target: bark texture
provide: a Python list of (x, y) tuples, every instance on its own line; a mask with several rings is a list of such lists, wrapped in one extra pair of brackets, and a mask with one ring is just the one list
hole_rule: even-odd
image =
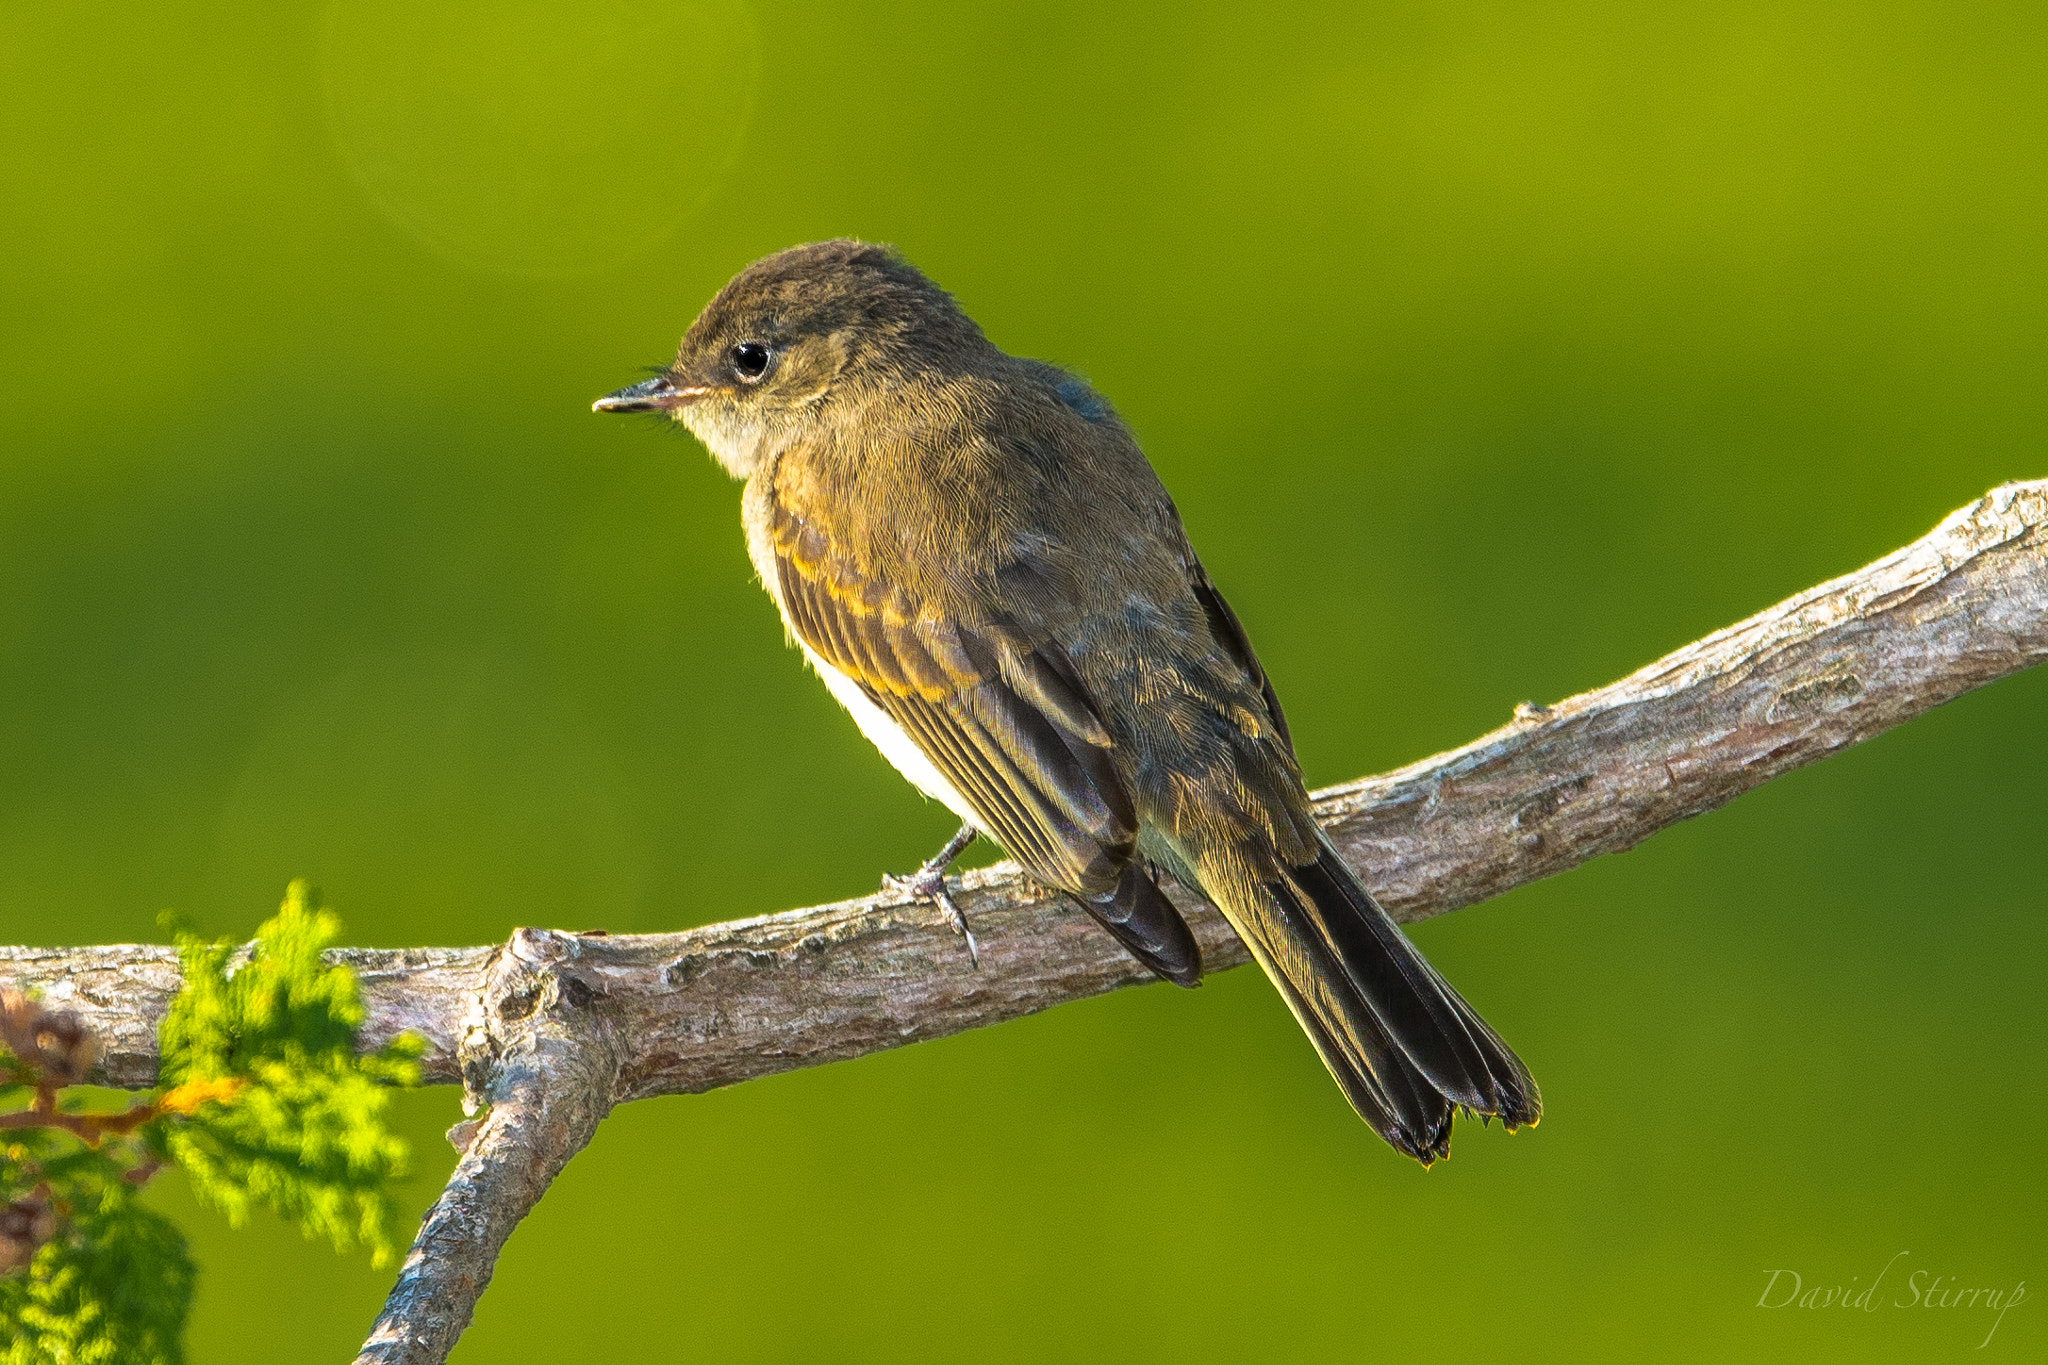
[[(608, 937), (522, 929), (503, 947), (339, 951), (359, 972), (368, 1014), (365, 1047), (410, 1030), (429, 1041), (426, 1070), (434, 1081), (460, 1081), (489, 1116), (456, 1132), (466, 1154), (415, 1244), (361, 1361), (439, 1362), (466, 1325), (504, 1239), (613, 1104), (642, 1096), (699, 1091), (990, 1024), (1150, 978), (1077, 908), (1036, 889), (1007, 864), (964, 877), (958, 899), (980, 941), (980, 968), (940, 914), (884, 895), (662, 935)], [(1317, 794), (1319, 815), (1338, 847), (1397, 918), (1411, 921), (1460, 907), (1634, 844), (1673, 822), (1715, 808), (1765, 781), (1898, 725), (1959, 694), (2048, 659), (2048, 480), (1997, 488), (1906, 548), (1685, 647), (1614, 684), (1549, 706), (1522, 704), (1509, 724), (1463, 748)], [(0, 981), (42, 991), (46, 1003), (77, 1009), (106, 1043), (98, 1080), (135, 1088), (155, 1081), (155, 1027), (178, 983), (177, 959), (168, 947), (0, 948)], [(1176, 886), (1211, 971), (1248, 960), (1215, 910)]]
[(519, 930), (504, 948), (493, 952), (468, 1003), (457, 1048), (471, 1110), (489, 1106), (482, 1120), (456, 1126), (449, 1136), (464, 1152), (446, 1187), (422, 1224), (381, 1314), (357, 1360), (359, 1365), (413, 1365), (443, 1361), (469, 1323), (504, 1242), (571, 1157), (586, 1145), (611, 1105), (620, 1065), (616, 1021), (572, 960), (573, 937), (540, 930)]

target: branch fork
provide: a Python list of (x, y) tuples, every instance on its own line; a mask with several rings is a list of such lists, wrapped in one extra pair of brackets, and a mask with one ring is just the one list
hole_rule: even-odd
[(616, 1100), (621, 1058), (602, 986), (577, 969), (581, 937), (525, 927), (492, 954), (463, 1019), (458, 1053), (471, 1126), (458, 1165), (409, 1250), (383, 1311), (357, 1359), (359, 1365), (443, 1360), (468, 1324), (505, 1241), (568, 1161), (587, 1144)]

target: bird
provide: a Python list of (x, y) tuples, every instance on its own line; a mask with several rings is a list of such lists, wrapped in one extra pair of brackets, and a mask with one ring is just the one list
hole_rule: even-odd
[(1002, 351), (947, 293), (891, 246), (845, 238), (794, 246), (748, 264), (702, 308), (666, 367), (593, 403), (600, 413), (657, 413), (682, 424), (742, 486), (742, 520), (749, 557), (795, 646), (872, 743), (913, 785), (960, 816), (961, 831), (902, 885), (968, 927), (945, 887), (945, 870), (978, 835), (995, 839), (1035, 881), (1074, 900), (1152, 974), (1186, 987), (1201, 979), (1202, 955), (1185, 919), (1160, 885), (1162, 873), (1210, 898), (1269, 977), (1359, 1117), (1392, 1147), (1426, 1166), (1446, 1155), (1459, 1110), (1516, 1129), (1540, 1119), (1541, 1095), (1527, 1067), (1406, 938), (1317, 826), (1280, 700), (1242, 625), (1193, 550), (1171, 497), (1111, 402), (1072, 371)]

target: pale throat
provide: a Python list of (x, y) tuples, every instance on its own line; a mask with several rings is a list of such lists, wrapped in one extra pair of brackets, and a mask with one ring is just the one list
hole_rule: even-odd
[(760, 462), (766, 432), (759, 423), (739, 420), (736, 414), (729, 411), (706, 410), (704, 405), (677, 410), (678, 419), (707, 448), (717, 462), (734, 478), (747, 479)]

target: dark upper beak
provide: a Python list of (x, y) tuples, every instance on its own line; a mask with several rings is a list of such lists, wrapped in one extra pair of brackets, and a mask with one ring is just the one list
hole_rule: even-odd
[(664, 374), (610, 393), (596, 400), (592, 405), (593, 411), (610, 413), (666, 411), (692, 404), (709, 392), (708, 388), (678, 386), (669, 375)]

